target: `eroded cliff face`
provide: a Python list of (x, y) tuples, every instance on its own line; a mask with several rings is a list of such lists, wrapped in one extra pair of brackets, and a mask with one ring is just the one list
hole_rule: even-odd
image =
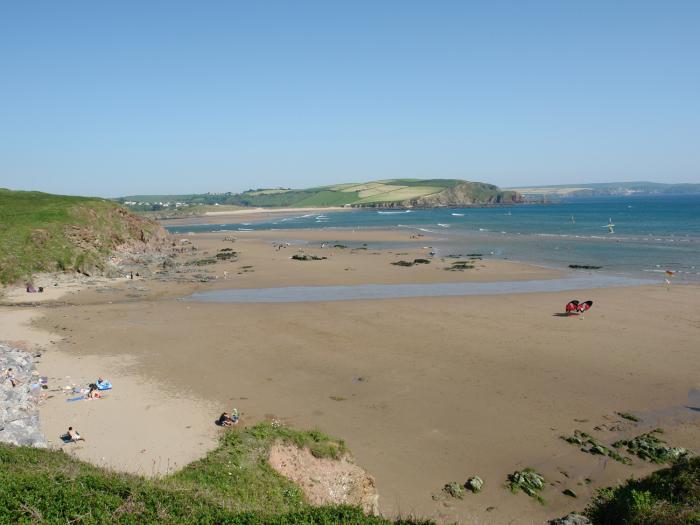
[(497, 186), (478, 182), (463, 182), (433, 194), (409, 200), (380, 203), (368, 205), (373, 207), (392, 208), (431, 207), (443, 207), (448, 206), (452, 207), (518, 203), (522, 202), (522, 196), (516, 192), (500, 190)]
[(88, 275), (111, 273), (115, 270), (112, 263), (116, 255), (120, 260), (126, 257), (153, 254), (161, 252), (167, 248), (168, 235), (164, 228), (156, 222), (136, 215), (123, 208), (116, 206), (107, 210), (88, 207), (77, 207), (72, 211), (77, 220), (75, 224), (66, 225), (63, 230), (64, 238), (70, 243), (73, 252), (72, 265), (66, 268), (56, 268), (60, 270), (72, 270)]

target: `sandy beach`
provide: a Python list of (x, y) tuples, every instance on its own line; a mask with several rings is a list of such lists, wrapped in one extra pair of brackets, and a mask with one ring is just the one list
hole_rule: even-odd
[[(698, 286), (616, 288), (581, 291), (470, 297), (443, 297), (286, 304), (208, 304), (176, 300), (195, 291), (239, 287), (247, 288), (310, 285), (529, 280), (563, 277), (566, 273), (508, 261), (476, 260), (474, 269), (461, 272), (445, 271), (452, 261), (433, 260), (430, 264), (402, 267), (389, 263), (427, 256), (430, 238), (409, 239), (407, 232), (373, 232), (278, 231), (238, 233), (236, 243), (226, 242), (223, 234), (184, 235), (198, 250), (180, 255), (182, 261), (210, 256), (227, 247), (239, 252), (238, 259), (197, 269), (213, 279), (209, 282), (120, 281), (101, 291), (90, 285), (60, 304), (28, 310), (3, 308), (4, 325), (32, 322), (32, 330), (18, 333), (12, 339), (42, 337), (47, 350), (37, 367), (57, 388), (106, 376), (116, 385), (105, 400), (70, 402), (59, 391), (41, 407), (42, 426), (50, 440), (71, 421), (89, 440), (71, 449), (77, 457), (144, 475), (163, 474), (207, 452), (216, 442), (214, 419), (223, 409), (239, 408), (243, 425), (274, 417), (298, 428), (318, 428), (346, 440), (358, 463), (376, 478), (380, 510), (389, 516), (410, 514), (466, 523), (537, 523), (584, 506), (594, 489), (654, 470), (638, 459), (631, 466), (583, 453), (559, 438), (578, 429), (591, 432), (605, 444), (662, 425), (667, 442), (700, 451), (700, 431), (692, 404), (700, 387), (700, 367), (695, 357), (700, 326), (697, 314), (700, 298)], [(545, 507), (522, 494), (512, 495), (504, 487), (507, 474), (526, 467), (535, 467), (548, 481)], [(444, 500), (440, 490), (447, 481), (463, 481), (474, 474), (486, 480), (483, 493), (460, 500)], [(574, 297), (596, 301), (585, 318), (559, 316), (565, 303)], [(408, 242), (401, 250), (352, 249), (379, 240)], [(328, 258), (317, 261), (295, 261), (289, 258), (299, 252)], [(638, 425), (619, 418), (617, 411), (631, 412), (642, 418)], [(571, 487), (580, 496), (574, 500), (561, 493)], [(277, 250), (278, 242), (294, 243)]]

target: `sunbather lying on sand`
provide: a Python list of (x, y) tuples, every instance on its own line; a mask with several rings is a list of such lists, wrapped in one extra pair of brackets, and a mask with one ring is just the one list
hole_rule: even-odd
[(71, 427), (68, 428), (67, 435), (72, 442), (76, 442), (81, 440), (85, 441), (85, 438), (81, 437), (79, 433)]

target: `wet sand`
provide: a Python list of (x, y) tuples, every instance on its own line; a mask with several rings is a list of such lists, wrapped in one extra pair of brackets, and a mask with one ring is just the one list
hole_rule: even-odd
[[(476, 281), (561, 277), (560, 272), (503, 261), (481, 261), (478, 271), (446, 272), (436, 262), (404, 269), (388, 263), (424, 253), (424, 238), (399, 253), (337, 250), (325, 261), (290, 261), (295, 246), (276, 252), (270, 242), (284, 236), (275, 231), (276, 237), (223, 243), (223, 234), (187, 237), (200, 247), (194, 258), (228, 245), (241, 253), (239, 260), (207, 268), (218, 280), (200, 284), (148, 283), (142, 298), (128, 298), (124, 283), (110, 293), (81, 292), (70, 305), (45, 309), (39, 326), (65, 336), (43, 363), (88, 379), (100, 372), (120, 386), (109, 399), (87, 402), (89, 413), (75, 413), (79, 425), (93, 424), (92, 456), (109, 456), (107, 464), (116, 465), (131, 454), (138, 435), (114, 446), (113, 419), (122, 416), (149, 418), (147, 406), (129, 404), (137, 398), (151, 399), (151, 386), (158, 388), (155, 399), (160, 406), (172, 406), (193, 425), (206, 425), (224, 409), (239, 408), (244, 425), (274, 417), (301, 428), (316, 427), (345, 439), (360, 465), (375, 476), (383, 514), (412, 514), (468, 523), (536, 523), (582, 507), (593, 490), (654, 469), (638, 460), (631, 466), (585, 454), (558, 438), (579, 429), (592, 433), (605, 443), (642, 431), (646, 424), (666, 427), (665, 439), (674, 445), (700, 450), (700, 432), (694, 412), (686, 408), (689, 390), (700, 386), (700, 365), (696, 359), (699, 324), (700, 289), (695, 286), (614, 288), (581, 292), (532, 293), (507, 296), (440, 297), (283, 304), (207, 304), (177, 301), (192, 291), (220, 288), (326, 284)], [(530, 466), (540, 470), (551, 484), (544, 492), (547, 507), (503, 489), (507, 473)], [(467, 496), (464, 501), (433, 499), (447, 481), (463, 481), (476, 474), (487, 482), (482, 494)], [(157, 440), (181, 439), (194, 457), (205, 452), (210, 442), (188, 438), (184, 431), (155, 425), (146, 432)], [(644, 419), (638, 428), (623, 422), (625, 432), (593, 431), (594, 426), (618, 420), (615, 411), (632, 411)], [(585, 319), (557, 316), (572, 297), (596, 301)], [(60, 414), (47, 404), (41, 415), (48, 428), (56, 424)], [(327, 248), (304, 246), (306, 253), (330, 254)], [(573, 488), (580, 497), (574, 501), (560, 493), (565, 488)], [(331, 239), (315, 231), (313, 242)], [(121, 375), (141, 378), (141, 383), (124, 380)], [(172, 399), (193, 403), (186, 410)], [(101, 410), (111, 404), (120, 414)], [(253, 272), (242, 272), (242, 266), (253, 266)]]

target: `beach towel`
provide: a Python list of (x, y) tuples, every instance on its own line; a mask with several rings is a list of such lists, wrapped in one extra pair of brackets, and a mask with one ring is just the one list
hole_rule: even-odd
[(112, 389), (112, 385), (109, 381), (105, 380), (96, 383), (97, 389), (103, 391)]
[(66, 399), (67, 402), (72, 402), (81, 400), (85, 399), (85, 396), (79, 396), (77, 397)]

